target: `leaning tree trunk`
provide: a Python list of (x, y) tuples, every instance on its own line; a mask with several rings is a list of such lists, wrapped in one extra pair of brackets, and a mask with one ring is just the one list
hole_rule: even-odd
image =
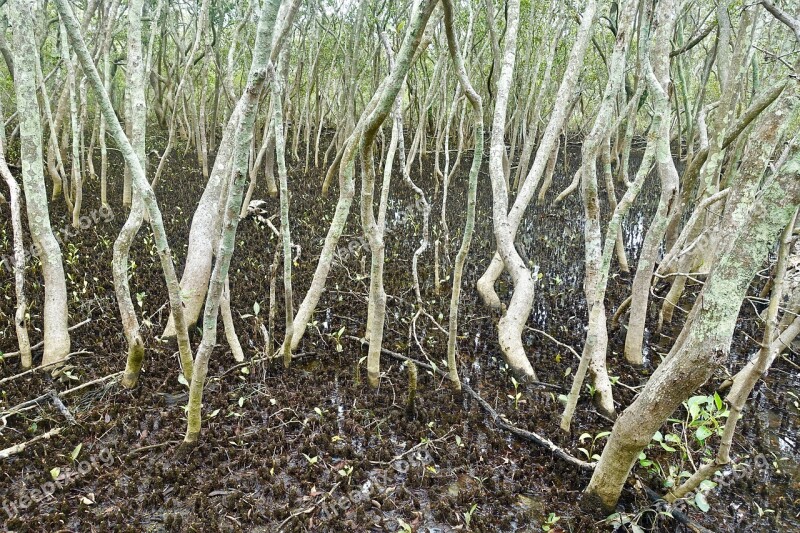
[(15, 84), (19, 122), (23, 183), (29, 226), (33, 242), (40, 254), (45, 287), (44, 318), (44, 346), (43, 365), (51, 365), (66, 358), (70, 350), (70, 340), (68, 329), (67, 291), (60, 247), (52, 231), (50, 223), (42, 154), (42, 130), (40, 120), (40, 111), (36, 96), (36, 61), (38, 50), (33, 30), (33, 23), (37, 19), (35, 10), (36, 3), (32, 0), (14, 0), (9, 6), (14, 30), (13, 45), (15, 60)]
[(765, 329), (762, 344), (753, 365), (749, 364), (737, 375), (739, 379), (726, 397), (729, 407), (729, 415), (725, 423), (719, 448), (714, 460), (702, 465), (699, 469), (678, 487), (673, 487), (665, 498), (669, 503), (684, 497), (690, 492), (694, 490), (705, 480), (710, 478), (719, 469), (730, 463), (730, 453), (737, 424), (741, 417), (747, 399), (757, 382), (769, 368), (773, 360), (772, 344), (775, 338), (774, 333), (776, 329), (779, 304), (782, 300), (787, 268), (787, 262), (797, 213), (796, 209), (782, 236), (779, 248), (773, 288), (765, 320)]
[[(800, 203), (800, 150), (794, 146), (790, 160), (785, 163), (778, 174), (769, 180), (750, 209), (747, 219), (709, 276), (690, 314), (678, 339), (664, 362), (659, 366), (637, 398), (619, 417), (586, 490), (588, 503), (598, 505), (609, 512), (615, 507), (629, 473), (642, 450), (647, 446), (655, 432), (694, 391), (708, 380), (716, 368), (727, 360), (732, 337), (741, 305), (751, 281), (772, 248), (778, 234), (788, 223)], [(662, 9), (664, 15), (672, 10)]]
[(124, 132), (114, 110), (111, 102), (81, 34), (80, 28), (68, 0), (56, 0), (55, 3), (66, 29), (73, 48), (89, 81), (95, 90), (99, 106), (110, 133), (115, 140), (126, 163), (130, 168), (135, 192), (141, 195), (147, 211), (149, 221), (153, 231), (156, 249), (160, 259), (169, 297), (171, 312), (177, 325), (180, 359), (184, 372), (190, 372), (192, 357), (182, 303), (180, 286), (178, 282), (161, 214), (152, 188), (146, 178), (144, 170), (137, 155)]
[(248, 172), (248, 160), (258, 99), (271, 66), (269, 61), (275, 22), (280, 0), (268, 0), (263, 6), (258, 25), (247, 86), (237, 106), (240, 111), (240, 119), (234, 138), (233, 165), (234, 173), (231, 179), (223, 215), (224, 219), (213, 272), (209, 284), (203, 319), (203, 337), (195, 358), (187, 410), (187, 428), (183, 443), (185, 447), (194, 446), (198, 440), (201, 427), (201, 412), (203, 391), (209, 360), (216, 342), (217, 321), (220, 302), (231, 261), (239, 219), (239, 213)]
[[(219, 214), (217, 207), (221, 195), (231, 171), (235, 135), (241, 118), (240, 99), (234, 108), (226, 125), (217, 152), (211, 174), (194, 214), (191, 225), (185, 265), (180, 284), (186, 307), (185, 316), (188, 324), (196, 323), (203, 308), (212, 268), (214, 251), (210, 243), (216, 240)], [(162, 335), (166, 337), (172, 337), (176, 334), (174, 321), (170, 318)], [(283, 41), (279, 40), (271, 55), (275, 58)], [(229, 57), (229, 73), (233, 76), (232, 58)]]
[(410, 68), (414, 54), (422, 38), (424, 29), (437, 2), (433, 0), (424, 0), (416, 9), (416, 15), (409, 26), (397, 58), (395, 68), (381, 85), (350, 136), (343, 151), (339, 168), (339, 197), (331, 224), (328, 231), (310, 287), (295, 316), (293, 327), (292, 350), (297, 348), (305, 332), (307, 326), (321, 296), (333, 261), (336, 246), (344, 228), (354, 196), (354, 158), (362, 135), (374, 138), (380, 125), (389, 113), (393, 103)]

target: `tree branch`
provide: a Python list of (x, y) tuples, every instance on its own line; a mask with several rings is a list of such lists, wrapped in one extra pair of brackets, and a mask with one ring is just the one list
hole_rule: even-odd
[(767, 0), (761, 0), (761, 5), (777, 19), (788, 27), (793, 31), (798, 42), (800, 43), (800, 20), (797, 19), (789, 15), (786, 11)]

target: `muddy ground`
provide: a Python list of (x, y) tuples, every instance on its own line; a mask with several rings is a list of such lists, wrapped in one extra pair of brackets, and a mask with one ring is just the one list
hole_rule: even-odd
[[(614, 526), (582, 511), (578, 502), (589, 477), (533, 444), (498, 429), (472, 398), (453, 393), (440, 378), (421, 370), (415, 415), (406, 413), (407, 373), (399, 361), (384, 357), (382, 387), (375, 392), (358, 380), (357, 366), (367, 349), (346, 337), (364, 335), (369, 258), (361, 250), (357, 199), (340, 245), (349, 250), (333, 268), (322, 299), (291, 370), (264, 359), (262, 330), (269, 308), (269, 270), (276, 242), (268, 228), (252, 219), (240, 223), (231, 275), (235, 324), (249, 364), (236, 366), (222, 336), (209, 368), (201, 445), (186, 459), (175, 453), (185, 430), (185, 386), (178, 382), (177, 347), (158, 338), (167, 318), (166, 291), (150, 231), (141, 231), (134, 247), (131, 288), (140, 309), (147, 348), (145, 371), (136, 390), (122, 390), (112, 379), (64, 396), (65, 413), (48, 398), (0, 421), (0, 450), (22, 443), (57, 427), (62, 432), (2, 461), (0, 472), (0, 523), (9, 531), (404, 531), (542, 531), (613, 530)], [(740, 479), (709, 491), (707, 513), (690, 504), (683, 506), (690, 519), (714, 531), (786, 531), (798, 528), (797, 423), (797, 372), (790, 362), (779, 361), (756, 393), (733, 447)], [(582, 397), (571, 436), (559, 433), (560, 389), (522, 388), (517, 393), (497, 350), (495, 321), (478, 301), (474, 285), (492, 254), (490, 187), (485, 172), (480, 176), (477, 228), (464, 279), (459, 342), (460, 375), (512, 424), (547, 436), (576, 456), (599, 453), (605, 439), (579, 441), (579, 436), (610, 430), (612, 424), (593, 411), (588, 392)], [(125, 351), (110, 273), (113, 242), (127, 214), (116, 206), (111, 221), (96, 215), (87, 228), (62, 237), (70, 301), (70, 325), (92, 320), (74, 331), (68, 371), (55, 378), (42, 372), (0, 383), (0, 413), (50, 391), (64, 391), (124, 369)], [(569, 182), (577, 162), (573, 153), (565, 169), (562, 157), (548, 201), (529, 209), (518, 245), (541, 274), (530, 324), (581, 351), (587, 314), (582, 291), (582, 212), (577, 195), (554, 207), (551, 198)], [(426, 360), (408, 329), (415, 311), (410, 260), (421, 236), (421, 216), (407, 187), (395, 176), (390, 204), (386, 277), (388, 300), (385, 348)], [(294, 268), (295, 307), (308, 287), (336, 200), (318, 195), (323, 172), (290, 160), (293, 240), (303, 248)], [(420, 272), (427, 312), (446, 325), (450, 288), (447, 276), (461, 239), (468, 159), (451, 187), (448, 211), (449, 247), (439, 225), (441, 203), (427, 159), (422, 174), (415, 164), (413, 177), (430, 196), (433, 238), (442, 241), (443, 284), (439, 296), (433, 290), (433, 249), (421, 257)], [(176, 153), (157, 191), (174, 256), (182, 270), (191, 216), (205, 184), (193, 155)], [(653, 511), (641, 485), (663, 492), (663, 478), (652, 468), (636, 467), (619, 509), (646, 530), (683, 531), (685, 526)], [(540, 380), (566, 389), (572, 381), (564, 374), (578, 364), (573, 354), (531, 330), (525, 340)], [(625, 329), (611, 330), (609, 360), (619, 407), (624, 409), (654, 367), (630, 368), (621, 356)], [(0, 268), (0, 351), (15, 351), (13, 275)], [(644, 208), (634, 208), (625, 225), (626, 246), (633, 266), (659, 186), (652, 176)], [(730, 365), (739, 364), (753, 352), (760, 326), (752, 306), (745, 302)], [(447, 337), (424, 315), (415, 324), (416, 334), (430, 359), (443, 368)], [(41, 341), (42, 269), (35, 260), (27, 269), (33, 343)], [(689, 469), (688, 463), (654, 443), (646, 453), (663, 471)], [(606, 307), (612, 312), (629, 291), (630, 276), (618, 273), (611, 280)], [(650, 362), (667, 352), (676, 330), (647, 336)], [(0, 257), (12, 254), (8, 205), (0, 206)], [(114, 206), (121, 205), (121, 161), (113, 157), (109, 194)], [(84, 213), (99, 212), (99, 183), (90, 177), (84, 195)], [(52, 226), (59, 232), (68, 224), (62, 199), (51, 204)], [(8, 357), (0, 364), (0, 380), (20, 373), (18, 358)], [(277, 199), (268, 198), (262, 179), (255, 197), (267, 200), (270, 212), (277, 212)], [(277, 337), (281, 340), (282, 307), (277, 306)], [(725, 375), (720, 372), (705, 392), (711, 393)], [(688, 442), (695, 461), (700, 461), (697, 442)], [(691, 287), (684, 303), (687, 308), (699, 287)], [(508, 295), (508, 280), (501, 281), (499, 294)], [(674, 420), (663, 431), (681, 431)]]

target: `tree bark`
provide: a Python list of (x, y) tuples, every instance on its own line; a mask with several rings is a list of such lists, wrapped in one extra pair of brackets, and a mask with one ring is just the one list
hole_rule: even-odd
[(750, 283), (772, 247), (778, 234), (789, 222), (800, 203), (800, 151), (796, 146), (778, 174), (769, 180), (750, 209), (747, 221), (729, 244), (704, 286), (677, 341), (664, 362), (659, 366), (637, 398), (618, 418), (586, 491), (588, 505), (598, 505), (609, 512), (615, 507), (626, 479), (639, 454), (650, 441), (654, 433), (686, 398), (707, 381), (717, 367), (726, 360), (740, 307)]
[(42, 156), (42, 130), (40, 120), (40, 111), (36, 96), (36, 61), (38, 50), (33, 30), (33, 23), (38, 19), (34, 0), (15, 0), (9, 5), (14, 31), (12, 44), (15, 58), (15, 84), (19, 122), (23, 183), (29, 227), (33, 242), (40, 255), (45, 286), (44, 319), (44, 346), (43, 365), (51, 365), (66, 358), (70, 350), (70, 339), (68, 328), (67, 292), (60, 246), (53, 234), (50, 222)]

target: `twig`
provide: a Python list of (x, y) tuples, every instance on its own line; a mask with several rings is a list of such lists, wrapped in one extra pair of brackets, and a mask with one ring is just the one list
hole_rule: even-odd
[(526, 326), (526, 328), (530, 330), (540, 334), (546, 337), (558, 345), (568, 349), (574, 354), (577, 359), (580, 359), (580, 354), (578, 354), (576, 350), (570, 346), (559, 341), (550, 335), (543, 331), (536, 328)]
[[(519, 437), (532, 442), (551, 451), (554, 455), (567, 462), (583, 470), (591, 471), (594, 470), (596, 463), (588, 463), (577, 458), (571, 455), (548, 439), (535, 433), (517, 427), (510, 424), (499, 414), (475, 391), (467, 383), (461, 382), (462, 390), (474, 398), (479, 404), (490, 416), (495, 425)], [(425, 363), (392, 351), (382, 348), (382, 352), (397, 359), (407, 361), (411, 361), (419, 366), (428, 370), (434, 371), (446, 378), (448, 377), (447, 373), (437, 368), (436, 369)]]
[(781, 354), (783, 355), (781, 356), (784, 360), (795, 368), (800, 370), (800, 366), (799, 366), (788, 358), (785, 354)]
[(76, 420), (66, 406), (62, 401), (58, 394), (52, 389), (49, 393), (53, 403), (57, 409), (66, 419), (70, 424), (76, 424)]
[(95, 384), (102, 382), (106, 380), (119, 378), (123, 373), (123, 371), (120, 371), (88, 382), (75, 387), (58, 393), (59, 397), (64, 397), (68, 395), (88, 387)]
[[(83, 321), (68, 328), (69, 333), (70, 332), (90, 322), (91, 322), (91, 318), (87, 318), (87, 319)], [(15, 357), (20, 355), (19, 351), (14, 352), (2, 353), (3, 358)], [(31, 347), (31, 351), (44, 347), (44, 341), (40, 341), (40, 342), (36, 344)]]
[(0, 419), (4, 420), (10, 416), (31, 408), (36, 405), (38, 405), (40, 401), (50, 398), (50, 392), (48, 392), (35, 398), (28, 400), (8, 409), (5, 411), (0, 413)]
[(4, 459), (23, 451), (29, 446), (40, 440), (47, 439), (53, 436), (59, 435), (63, 428), (55, 428), (41, 435), (35, 437), (28, 441), (5, 449), (0, 451), (0, 459)]
[(611, 323), (611, 328), (615, 328), (618, 327), (620, 318), (630, 305), (632, 301), (632, 296), (629, 295), (619, 306), (612, 318)]
[(277, 531), (281, 531), (284, 526), (290, 521), (298, 516), (305, 514), (308, 514), (314, 511), (319, 504), (315, 504), (308, 508), (300, 510), (290, 514), (287, 518), (278, 525)]
[(147, 450), (163, 447), (168, 445), (175, 444), (182, 441), (176, 440), (171, 440), (167, 441), (161, 443), (145, 446), (133, 449), (122, 457), (124, 459), (136, 453)]
[(15, 375), (0, 379), (0, 384), (12, 381), (16, 379), (43, 369), (53, 367), (66, 362), (70, 359), (69, 354), (67, 357), (61, 360), (45, 365), (41, 365)]
[(661, 507), (673, 517), (677, 521), (695, 533), (712, 533), (711, 531), (694, 521), (685, 514), (668, 503), (656, 492), (651, 489), (646, 485), (644, 483), (640, 482), (642, 489), (650, 500), (657, 506)]

